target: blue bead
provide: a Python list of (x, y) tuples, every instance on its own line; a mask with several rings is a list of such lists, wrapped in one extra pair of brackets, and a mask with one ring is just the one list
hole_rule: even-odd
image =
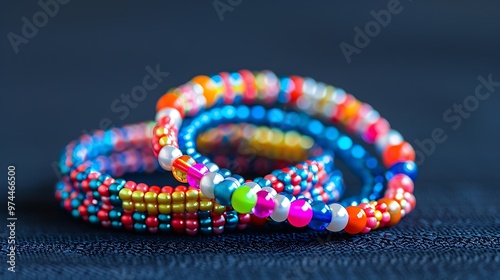
[(169, 224), (159, 224), (159, 226), (158, 227), (161, 232), (170, 232), (171, 230), (171, 225)]
[(122, 226), (122, 222), (118, 221), (112, 221), (111, 224), (112, 228), (117, 229), (118, 229), (122, 228), (123, 224)]
[(230, 176), (236, 179), (237, 179), (241, 186), (242, 185), (245, 183), (245, 179), (241, 176), (237, 174), (232, 174), (234, 175)]
[(220, 204), (226, 206), (230, 206), (231, 204), (231, 197), (233, 193), (238, 187), (234, 181), (230, 180), (224, 180), (216, 185), (215, 184), (214, 192), (215, 200)]
[(260, 177), (258, 177), (254, 179), (254, 182), (258, 184), (259, 186), (263, 188), (264, 187), (271, 187), (272, 185), (271, 181), (267, 179)]
[(250, 115), (250, 111), (248, 107), (249, 106), (242, 105), (240, 106), (238, 106), (236, 112), (236, 116), (239, 121), (244, 121), (248, 119)]
[(101, 222), (96, 215), (89, 215), (89, 220), (90, 224), (97, 225), (101, 223)]
[(87, 209), (88, 214), (91, 215), (95, 215), (97, 213), (98, 209), (95, 205), (89, 205)]
[(80, 213), (79, 212), (77, 209), (73, 209), (71, 212), (71, 215), (76, 218), (79, 218), (80, 217)]
[(289, 184), (285, 184), (284, 186), (284, 190), (282, 190), (286, 193), (292, 194), (294, 190), (293, 185)]
[(78, 208), (81, 204), (81, 203), (82, 202), (77, 199), (72, 199), (71, 202), (71, 207), (74, 209)]
[(133, 213), (132, 217), (135, 222), (144, 222), (146, 218), (146, 215), (145, 214), (138, 212), (134, 212), (136, 213)]
[(231, 171), (225, 168), (223, 168), (219, 170), (218, 173), (222, 175), (225, 178), (230, 177), (232, 175)]
[(266, 111), (264, 107), (259, 105), (257, 106), (253, 106), (250, 113), (251, 117), (256, 123), (257, 124), (261, 124), (264, 119)]
[(147, 226), (145, 224), (139, 223), (135, 223), (134, 226), (134, 230), (138, 232), (142, 232), (142, 233), (147, 231)]
[(234, 107), (229, 105), (225, 106), (224, 106), (221, 111), (222, 117), (227, 120), (229, 120), (233, 119), (236, 115), (236, 111)]
[(113, 221), (120, 221), (122, 214), (122, 213), (115, 210), (111, 210), (109, 213), (109, 219)]
[(407, 161), (403, 162), (399, 162), (393, 165), (386, 174), (387, 181), (388, 180), (389, 180), (397, 174), (404, 174), (411, 178), (414, 182), (415, 181), (418, 174), (418, 168), (415, 162), (410, 161)]
[(171, 217), (170, 215), (162, 214), (158, 214), (158, 219), (160, 223), (170, 223), (171, 221)]

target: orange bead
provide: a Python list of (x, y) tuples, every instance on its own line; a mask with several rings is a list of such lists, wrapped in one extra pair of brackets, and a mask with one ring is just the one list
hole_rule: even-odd
[(184, 155), (174, 160), (172, 164), (172, 173), (175, 178), (176, 179), (180, 182), (185, 183), (187, 183), (187, 172), (191, 166), (195, 164), (195, 160), (191, 157), (187, 155)]
[(178, 110), (181, 115), (183, 119), (185, 114), (185, 109), (186, 107), (183, 100), (176, 94), (170, 91), (169, 91), (161, 97), (160, 98), (157, 102), (156, 106), (156, 110), (157, 112), (165, 108), (174, 108)]
[(349, 218), (347, 225), (344, 229), (347, 233), (354, 234), (360, 233), (366, 226), (367, 222), (367, 219), (366, 214), (363, 209), (357, 206), (350, 206), (346, 208)]
[(390, 218), (389, 222), (386, 223), (382, 226), (392, 226), (398, 223), (401, 219), (401, 207), (399, 203), (396, 200), (387, 198), (383, 198), (379, 200), (378, 199), (378, 204), (382, 204), (383, 203), (387, 205), (387, 211), (390, 215), (391, 218)]
[(408, 142), (404, 141), (402, 143), (395, 145), (390, 146), (385, 149), (382, 155), (383, 161), (386, 167), (390, 167), (398, 162), (407, 161), (415, 161), (415, 152), (412, 146)]
[(207, 102), (207, 107), (209, 107), (213, 105), (217, 100), (219, 93), (219, 92), (216, 86), (210, 77), (201, 75), (199, 76), (193, 77), (192, 82), (196, 83), (202, 86), (203, 90), (203, 94)]

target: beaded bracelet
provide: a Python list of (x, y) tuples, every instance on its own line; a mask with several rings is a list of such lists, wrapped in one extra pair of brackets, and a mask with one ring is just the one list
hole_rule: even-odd
[[(88, 221), (92, 224), (100, 224), (106, 227), (132, 229), (139, 232), (184, 232), (193, 236), (199, 232), (206, 234), (211, 233), (219, 234), (226, 230), (243, 229), (252, 221), (252, 216), (245, 214), (238, 214), (232, 209), (222, 206), (203, 196), (199, 191), (181, 186), (175, 188), (168, 186), (162, 188), (111, 177), (111, 175), (121, 175), (125, 173), (152, 172), (158, 168), (148, 144), (151, 140), (151, 122), (105, 131), (98, 131), (91, 135), (83, 135), (78, 141), (74, 141), (67, 146), (61, 158), (60, 166), (63, 176), (56, 188), (56, 198), (61, 202), (61, 206), (71, 212), (73, 216)], [(261, 224), (263, 222), (254, 218), (253, 223)]]
[[(336, 231), (343, 230), (352, 234), (369, 231), (381, 227), (395, 225), (416, 206), (413, 194), (413, 181), (416, 175), (415, 154), (410, 144), (402, 139), (401, 135), (390, 127), (387, 121), (383, 118), (370, 106), (359, 101), (342, 90), (316, 82), (310, 78), (292, 77), (278, 79), (270, 70), (254, 74), (244, 70), (236, 73), (222, 73), (212, 77), (200, 76), (161, 97), (157, 104), (157, 124), (153, 131), (153, 149), (162, 167), (172, 172), (175, 178), (182, 182), (189, 182), (192, 187), (199, 188), (205, 196), (212, 197), (226, 205), (236, 204), (245, 206), (238, 211), (243, 213), (262, 212), (276, 220), (287, 221), (298, 228), (310, 224), (312, 228)], [(252, 103), (256, 101), (260, 103), (293, 106), (311, 115), (317, 115), (345, 126), (348, 131), (356, 132), (368, 143), (375, 143), (380, 150), (385, 167), (389, 169), (386, 173), (388, 183), (384, 198), (361, 203), (358, 207), (356, 201), (346, 208), (338, 204), (328, 205), (318, 200), (311, 204), (301, 198), (290, 203), (285, 197), (266, 190), (255, 193), (254, 186), (270, 187), (274, 182), (268, 179), (246, 182), (238, 180), (228, 180), (188, 155), (184, 155), (179, 148), (177, 135), (185, 116), (195, 116), (199, 111), (217, 104), (225, 104)], [(279, 216), (278, 220), (272, 217)]]

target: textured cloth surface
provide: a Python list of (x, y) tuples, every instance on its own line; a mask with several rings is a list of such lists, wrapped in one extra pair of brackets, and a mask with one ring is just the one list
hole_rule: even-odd
[[(500, 195), (499, 184), (483, 184), (462, 183), (449, 185), (435, 184), (420, 184), (416, 191), (418, 207), (396, 227), (354, 236), (307, 230), (295, 230), (285, 227), (274, 230), (259, 230), (204, 237), (139, 234), (96, 228), (75, 220), (48, 198), (44, 204), (25, 205), (19, 214), (18, 233), (18, 259), (16, 276), (26, 279), (44, 277), (53, 279), (55, 275), (64, 278), (132, 279), (346, 279), (398, 278), (421, 279), (492, 279), (500, 277), (500, 208), (497, 200)], [(13, 274), (2, 268), (0, 275), (2, 279), (11, 278)], [(6, 254), (5, 241), (2, 245), (2, 254)]]

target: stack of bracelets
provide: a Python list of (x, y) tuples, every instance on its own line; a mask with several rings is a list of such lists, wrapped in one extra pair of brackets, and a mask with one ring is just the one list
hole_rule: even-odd
[[(56, 197), (63, 207), (75, 217), (104, 227), (123, 228), (140, 232), (173, 232), (190, 234), (216, 234), (245, 229), (248, 225), (257, 226), (285, 222), (295, 227), (309, 227), (315, 230), (344, 231), (350, 234), (365, 233), (378, 228), (393, 226), (414, 209), (416, 202), (413, 192), (417, 172), (414, 149), (369, 105), (361, 102), (343, 90), (306, 78), (295, 76), (279, 78), (271, 71), (253, 72), (244, 70), (233, 73), (221, 73), (212, 77), (198, 76), (182, 86), (169, 91), (158, 100), (155, 122), (145, 122), (85, 135), (67, 145), (58, 164), (63, 175), (56, 187)], [(178, 186), (153, 186), (117, 178), (125, 174), (161, 171), (171, 171), (174, 178), (182, 184)], [(340, 200), (346, 189), (341, 172), (333, 163), (339, 157), (359, 178), (362, 184), (358, 195)], [(350, 134), (359, 135), (367, 144), (374, 144), (382, 163), (361, 145), (357, 144), (334, 125), (340, 125)], [(251, 179), (243, 178), (241, 174), (263, 174), (267, 175)]]

